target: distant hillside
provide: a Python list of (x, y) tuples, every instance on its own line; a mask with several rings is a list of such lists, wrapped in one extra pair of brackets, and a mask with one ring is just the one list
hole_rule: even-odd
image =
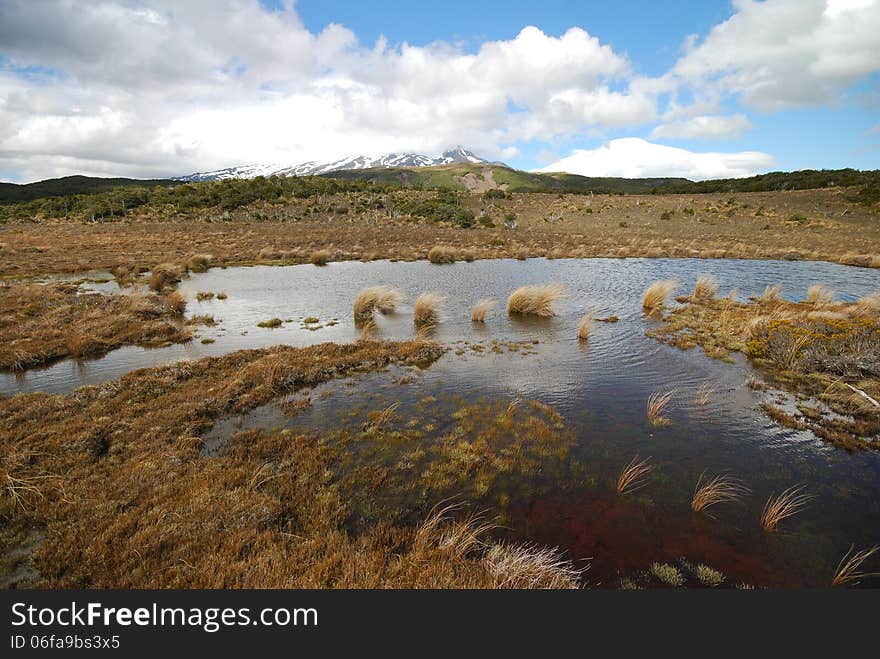
[(67, 177), (46, 180), (28, 184), (0, 183), (0, 204), (7, 204), (23, 202), (50, 197), (98, 193), (126, 187), (151, 187), (159, 185), (175, 185), (175, 181), (165, 180), (145, 180), (125, 178), (100, 178), (76, 175)]
[(479, 191), (505, 186), (509, 192), (561, 192), (611, 194), (621, 193), (642, 194), (658, 190), (667, 191), (670, 186), (693, 184), (689, 180), (681, 178), (661, 178), (637, 179), (586, 177), (564, 173), (543, 174), (526, 172), (496, 165), (453, 164), (440, 166), (415, 168), (391, 167), (330, 172), (321, 176), (331, 178), (367, 181), (384, 185), (394, 185), (418, 189), (452, 188)]

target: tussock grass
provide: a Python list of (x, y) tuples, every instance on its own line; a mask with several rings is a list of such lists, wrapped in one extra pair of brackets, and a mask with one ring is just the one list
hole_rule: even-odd
[(698, 581), (703, 585), (707, 587), (714, 588), (719, 586), (725, 581), (725, 577), (723, 573), (704, 564), (699, 564), (696, 569), (695, 574)]
[(762, 513), (760, 521), (762, 527), (767, 531), (772, 532), (776, 530), (781, 521), (802, 511), (813, 497), (803, 492), (805, 485), (789, 487), (779, 494), (768, 498)]
[(566, 289), (564, 285), (555, 283), (540, 285), (529, 285), (518, 288), (509, 296), (507, 306), (509, 315), (534, 315), (542, 317), (551, 317), (555, 315), (554, 303), (565, 294)]
[(710, 301), (715, 298), (718, 290), (718, 285), (715, 279), (710, 276), (700, 276), (697, 281), (691, 298), (695, 301)]
[(428, 260), (433, 264), (451, 264), (456, 262), (457, 256), (457, 250), (454, 248), (442, 245), (436, 245), (428, 251)]
[(880, 291), (861, 297), (853, 306), (851, 311), (852, 315), (865, 317), (880, 316)]
[(861, 579), (878, 576), (880, 576), (880, 573), (861, 572), (860, 568), (864, 562), (880, 550), (880, 545), (876, 545), (867, 549), (853, 553), (855, 547), (853, 544), (838, 564), (835, 575), (831, 583), (832, 587), (841, 587), (858, 585)]
[(354, 302), (353, 309), (355, 322), (360, 323), (372, 318), (375, 311), (384, 314), (389, 314), (394, 312), (399, 304), (403, 301), (403, 294), (399, 289), (389, 286), (380, 285), (366, 288), (360, 291)]
[(48, 363), (69, 356), (97, 356), (124, 345), (159, 346), (190, 340), (191, 334), (177, 322), (185, 309), (186, 301), (176, 292), (164, 296), (151, 293), (124, 295), (107, 295), (83, 291), (75, 285), (56, 283), (41, 285), (15, 283), (0, 288), (0, 364), (0, 370), (20, 370)]
[(485, 323), (488, 314), (497, 304), (494, 299), (480, 299), (473, 307), (471, 311), (471, 322)]
[(190, 257), (187, 262), (187, 268), (192, 272), (199, 273), (206, 272), (210, 267), (214, 259), (213, 255), (209, 254), (197, 254)]
[(501, 589), (577, 589), (583, 572), (574, 568), (570, 561), (566, 560), (558, 549), (543, 547), (531, 544), (514, 544), (500, 543), (491, 546), (486, 553), (484, 560), (487, 570), (494, 580), (494, 587)]
[(773, 285), (767, 285), (762, 295), (758, 299), (760, 303), (767, 304), (776, 303), (782, 301), (781, 295), (782, 285), (778, 283)]
[(694, 512), (703, 512), (708, 508), (720, 503), (737, 501), (750, 492), (748, 488), (740, 480), (724, 475), (717, 475), (707, 479), (704, 472), (700, 477), (695, 487), (691, 503), (691, 507)]
[(186, 275), (186, 271), (184, 267), (180, 265), (172, 263), (164, 263), (156, 266), (152, 269), (150, 277), (148, 281), (148, 287), (152, 290), (158, 292), (162, 292), (165, 288), (181, 281)]
[(639, 461), (637, 454), (633, 459), (621, 472), (617, 480), (616, 489), (617, 493), (621, 495), (633, 493), (647, 485), (647, 476), (653, 469), (653, 465), (650, 464), (650, 458)]
[(678, 587), (684, 584), (684, 577), (679, 569), (673, 565), (655, 562), (650, 565), (650, 574), (663, 584), (670, 587)]
[(695, 401), (698, 406), (705, 406), (709, 402), (716, 391), (716, 386), (710, 382), (703, 382), (698, 389)]
[(678, 286), (678, 281), (674, 279), (668, 279), (652, 283), (645, 291), (642, 302), (644, 312), (648, 314), (653, 314), (662, 311), (668, 299)]
[(332, 258), (332, 255), (330, 251), (325, 249), (321, 249), (313, 252), (310, 256), (310, 261), (313, 265), (318, 266), (326, 266)]
[(440, 309), (444, 299), (440, 294), (430, 293), (422, 293), (416, 300), (414, 306), (414, 322), (416, 326), (422, 328), (433, 327), (440, 323)]
[(593, 312), (587, 312), (580, 321), (577, 328), (577, 336), (579, 340), (584, 341), (588, 339), (595, 323), (595, 317)]
[(824, 285), (817, 284), (809, 287), (806, 299), (806, 303), (818, 307), (825, 307), (833, 304), (835, 295), (833, 290)]
[(671, 401), (674, 393), (673, 390), (665, 393), (655, 392), (650, 395), (646, 409), (646, 415), (648, 420), (651, 425), (656, 426), (668, 425), (672, 422), (662, 414), (665, 410)]

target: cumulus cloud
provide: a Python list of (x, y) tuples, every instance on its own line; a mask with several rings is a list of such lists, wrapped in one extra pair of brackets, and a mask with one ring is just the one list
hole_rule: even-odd
[(665, 78), (671, 89), (687, 84), (700, 96), (738, 96), (748, 105), (763, 111), (774, 111), (789, 107), (811, 106), (835, 101), (859, 79), (880, 69), (880, 0), (734, 0), (735, 13), (726, 21), (713, 27), (704, 40), (690, 39), (686, 44), (686, 52)]
[(714, 152), (693, 152), (685, 149), (656, 144), (639, 138), (622, 138), (612, 140), (596, 149), (588, 150), (576, 150), (569, 156), (536, 171), (541, 172), (565, 172), (587, 176), (599, 176), (637, 178), (666, 177), (682, 177), (694, 180), (748, 177), (766, 170), (773, 164), (773, 158), (769, 154), (752, 151), (728, 153)]
[(192, 0), (108, 0), (92, 3), (8, 1), (0, 5), (0, 108), (0, 171), (18, 171), (24, 180), (71, 173), (162, 176), (252, 162), (294, 163), (308, 160), (405, 150), (433, 153), (462, 142), (492, 158), (509, 156), (519, 140), (547, 140), (597, 127), (640, 125), (656, 116), (656, 101), (650, 93), (629, 90), (630, 62), (581, 28), (572, 28), (557, 37), (528, 26), (512, 39), (486, 42), (473, 54), (443, 42), (419, 47), (403, 44), (391, 47), (383, 38), (370, 48), (359, 43), (353, 31), (335, 24), (314, 35), (302, 25), (291, 2), (281, 11), (268, 11), (255, 0)]
[(652, 139), (663, 138), (695, 139), (728, 139), (737, 137), (750, 128), (752, 124), (744, 114), (736, 114), (728, 116), (715, 116), (700, 115), (684, 119), (661, 124), (653, 129), (650, 136)]
[(738, 136), (752, 125), (740, 108), (730, 111), (729, 99), (760, 110), (838, 102), (856, 81), (880, 68), (880, 0), (735, 0), (732, 18), (712, 28), (706, 36), (688, 38), (683, 55), (669, 72), (653, 79), (635, 74), (627, 57), (578, 26), (556, 36), (528, 26), (510, 39), (487, 41), (471, 52), (444, 41), (422, 46), (388, 43), (362, 44), (351, 29), (334, 23), (314, 34), (300, 20), (292, 0), (272, 12), (256, 0), (100, 0), (92, 2), (4, 0), (0, 3), (0, 169), (26, 181), (75, 173), (158, 177), (255, 162), (284, 164), (405, 150), (434, 154), (459, 142), (494, 160), (508, 158), (527, 142), (554, 149), (572, 137), (602, 137), (611, 129), (663, 139), (720, 139)]

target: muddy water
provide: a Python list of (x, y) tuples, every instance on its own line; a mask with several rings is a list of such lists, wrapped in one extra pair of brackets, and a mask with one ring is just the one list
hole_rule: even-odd
[[(557, 408), (578, 440), (569, 459), (583, 466), (580, 471), (565, 474), (551, 461), (510, 489), (518, 494), (513, 500), (476, 502), (495, 511), (509, 536), (561, 547), (574, 559), (591, 558), (590, 582), (614, 587), (622, 576), (647, 567), (653, 561), (672, 561), (682, 557), (722, 569), (730, 582), (774, 586), (825, 586), (850, 543), (862, 548), (880, 541), (880, 452), (848, 453), (828, 447), (810, 433), (781, 429), (759, 410), (765, 394), (745, 386), (751, 372), (742, 359), (732, 365), (709, 359), (698, 350), (683, 352), (645, 337), (651, 323), (641, 316), (640, 293), (655, 279), (676, 277), (687, 291), (701, 274), (715, 275), (725, 293), (734, 285), (743, 297), (761, 292), (767, 284), (782, 282), (784, 295), (798, 300), (814, 282), (834, 287), (841, 299), (853, 299), (880, 288), (880, 272), (812, 262), (664, 260), (529, 260), (525, 262), (506, 260), (435, 266), (424, 263), (335, 263), (325, 268), (308, 267), (216, 269), (183, 282), (180, 289), (192, 300), (188, 314), (213, 314), (219, 325), (199, 331), (216, 343), (193, 343), (159, 350), (122, 349), (94, 362), (63, 362), (50, 368), (0, 380), (3, 391), (28, 390), (65, 391), (79, 385), (113, 378), (139, 367), (259, 346), (352, 340), (358, 333), (349, 316), (356, 291), (373, 283), (399, 286), (408, 298), (396, 314), (379, 319), (378, 335), (389, 339), (412, 336), (411, 303), (421, 291), (435, 291), (447, 296), (436, 339), (451, 346), (450, 353), (426, 371), (376, 373), (329, 384), (295, 396), (310, 396), (310, 404), (294, 416), (277, 403), (219, 423), (208, 438), (208, 460), (237, 429), (261, 426), (297, 429), (361, 428), (369, 412), (399, 402), (396, 419), (430, 418), (437, 434), (449, 430), (455, 410), (473, 400), (535, 399)], [(553, 319), (510, 320), (503, 311), (503, 299), (518, 285), (551, 281), (566, 283), (570, 294), (558, 304), (559, 315)], [(726, 472), (745, 480), (754, 494), (737, 504), (723, 504), (713, 509), (714, 517), (692, 514), (688, 503), (701, 472)], [(765, 500), (770, 494), (801, 482), (815, 498), (808, 509), (768, 535), (757, 523)], [(637, 453), (656, 465), (649, 484), (634, 496), (620, 497), (613, 491), (618, 472)], [(645, 421), (645, 404), (651, 392), (674, 390), (669, 427), (652, 427)], [(575, 340), (576, 323), (585, 311), (621, 317), (616, 324), (598, 323), (587, 344)], [(470, 324), (469, 307), (481, 297), (496, 297), (500, 304), (484, 328)], [(698, 387), (707, 380), (718, 388), (707, 406), (694, 401)], [(525, 349), (491, 351), (491, 340), (523, 342)], [(227, 300), (194, 301), (197, 291), (226, 292)], [(257, 328), (257, 323), (275, 317), (287, 321), (278, 329)], [(321, 329), (311, 330), (300, 321), (307, 316), (319, 317)], [(461, 341), (484, 342), (489, 349), (477, 354)], [(399, 502), (415, 510), (430, 502)]]

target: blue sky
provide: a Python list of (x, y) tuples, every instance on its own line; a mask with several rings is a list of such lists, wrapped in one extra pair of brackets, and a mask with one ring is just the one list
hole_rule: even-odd
[(805, 168), (880, 167), (880, 0), (767, 0), (640, 2), (497, 1), (444, 3), (256, 0), (109, 0), (99, 3), (4, 1), (0, 11), (0, 180), (25, 181), (75, 173), (153, 177), (252, 163), (286, 164), (403, 150), (432, 154), (458, 143), (522, 169), (564, 169), (588, 175), (720, 177)]

